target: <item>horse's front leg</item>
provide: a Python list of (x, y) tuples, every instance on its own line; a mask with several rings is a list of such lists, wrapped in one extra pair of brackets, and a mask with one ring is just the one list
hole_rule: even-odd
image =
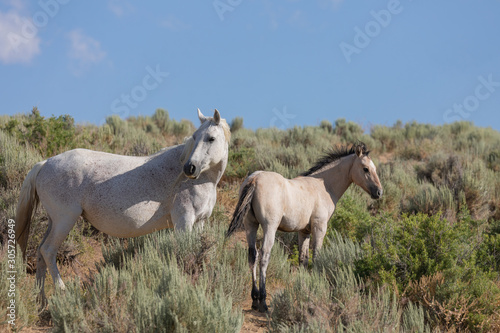
[(193, 209), (182, 207), (177, 207), (171, 212), (172, 221), (175, 230), (188, 231), (192, 231), (194, 224), (196, 220), (196, 216)]
[(298, 233), (299, 251), (299, 264), (306, 268), (308, 267), (309, 255), (310, 234), (301, 231)]
[(205, 221), (206, 219), (205, 218), (201, 218), (201, 219), (194, 223), (194, 230), (198, 231), (202, 231), (204, 227)]
[(322, 246), (325, 235), (326, 235), (328, 219), (325, 220), (315, 221), (312, 233), (312, 244), (313, 258), (313, 262), (314, 262), (318, 254), (318, 253)]

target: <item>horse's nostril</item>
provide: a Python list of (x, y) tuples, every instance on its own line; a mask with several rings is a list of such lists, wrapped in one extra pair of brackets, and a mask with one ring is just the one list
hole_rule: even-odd
[(381, 197), (383, 193), (383, 191), (384, 190), (381, 189), (377, 190), (377, 193), (378, 197)]
[(189, 176), (191, 176), (195, 173), (196, 169), (195, 165), (194, 165), (190, 163), (186, 163), (184, 166), (184, 173)]

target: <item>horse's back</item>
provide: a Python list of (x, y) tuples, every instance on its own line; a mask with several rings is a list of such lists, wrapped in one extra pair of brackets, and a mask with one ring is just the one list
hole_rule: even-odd
[(143, 159), (100, 152), (83, 149), (74, 149), (55, 156), (48, 159), (37, 177), (37, 188), (41, 191), (49, 191), (55, 194), (61, 191), (67, 195), (72, 190), (76, 189), (81, 193), (87, 185), (108, 179), (118, 174), (134, 168), (144, 163)]

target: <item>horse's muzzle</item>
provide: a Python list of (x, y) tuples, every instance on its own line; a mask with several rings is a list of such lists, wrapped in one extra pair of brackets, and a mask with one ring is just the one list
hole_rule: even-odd
[(200, 171), (195, 165), (189, 162), (184, 165), (183, 170), (184, 173), (188, 178), (195, 179), (199, 177)]
[(370, 192), (371, 192), (371, 195), (372, 199), (379, 199), (383, 194), (383, 189), (381, 188), (372, 188)]

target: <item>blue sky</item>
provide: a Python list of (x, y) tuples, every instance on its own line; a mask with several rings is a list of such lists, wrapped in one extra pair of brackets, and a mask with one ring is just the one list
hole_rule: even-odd
[(464, 1), (386, 0), (382, 1), (302, 0), (274, 1), (262, 0), (158, 1), (143, 2), (122, 0), (81, 1), (75, 0), (0, 0), (0, 114), (26, 113), (36, 105), (44, 116), (70, 114), (78, 122), (102, 123), (107, 115), (117, 114), (123, 117), (152, 114), (156, 108), (165, 108), (175, 120), (185, 118), (197, 123), (196, 107), (209, 116), (216, 107), (224, 118), (244, 117), (244, 126), (252, 128), (275, 126), (281, 128), (305, 125), (318, 125), (323, 118), (332, 121), (342, 117), (359, 123), (367, 130), (374, 124), (391, 125), (398, 120), (440, 124), (457, 120), (469, 120), (480, 126), (500, 129), (500, 1)]

